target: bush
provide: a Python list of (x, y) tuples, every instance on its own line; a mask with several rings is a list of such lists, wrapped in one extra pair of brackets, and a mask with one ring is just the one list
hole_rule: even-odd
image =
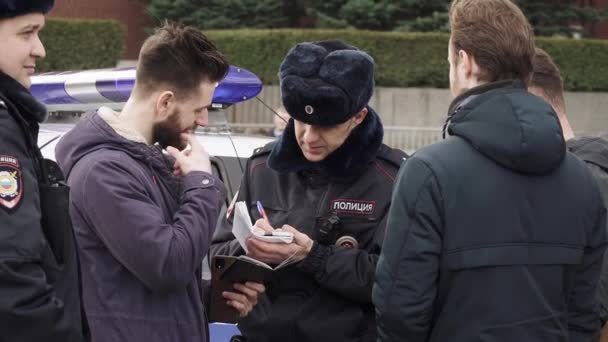
[(608, 53), (608, 41), (604, 40), (590, 40), (586, 39), (580, 40), (569, 39), (549, 38), (537, 38), (537, 45), (549, 53), (559, 67), (567, 90), (578, 91), (608, 91)]
[(407, 21), (403, 21), (395, 30), (397, 31), (412, 32), (449, 32), (449, 17), (448, 13), (440, 12), (434, 12), (431, 16), (425, 17), (419, 17), (415, 19)]
[(196, 26), (205, 29), (211, 28), (216, 29), (247, 28), (274, 28), (290, 26), (290, 11), (297, 6), (282, 0), (208, 0), (204, 2), (188, 0), (150, 0), (146, 8), (153, 18), (161, 18)]
[(122, 55), (124, 42), (124, 29), (118, 22), (107, 20), (74, 20), (49, 18), (45, 27), (41, 33), (41, 39), (46, 49), (47, 57), (36, 64), (39, 71), (57, 71), (114, 67)]
[[(448, 76), (447, 49), (449, 37), (447, 34), (435, 33), (380, 32), (352, 30), (216, 30), (206, 32), (215, 42), (220, 50), (226, 54), (232, 64), (245, 68), (257, 74), (265, 84), (278, 84), (277, 75), (280, 63), (289, 49), (299, 42), (329, 39), (340, 39), (369, 53), (376, 61), (376, 81), (378, 86), (393, 87), (432, 87), (445, 88), (449, 86)], [(538, 45), (550, 53), (560, 67), (568, 90), (577, 91), (608, 91), (608, 46), (608, 41), (592, 40), (576, 40), (539, 38)]]
[(350, 24), (358, 29), (379, 30), (391, 30), (396, 26), (395, 13), (397, 10), (397, 5), (376, 0), (349, 0), (342, 8), (340, 12), (341, 16)]
[[(286, 53), (297, 43), (305, 41), (315, 41), (327, 39), (341, 39), (368, 52), (377, 62), (376, 76), (378, 86), (438, 86), (443, 87), (447, 86), (447, 77), (448, 65), (446, 59), (448, 37), (446, 35), (429, 33), (409, 34), (394, 32), (379, 32), (352, 30), (240, 30), (228, 31), (205, 31), (222, 52), (226, 54), (232, 64), (238, 65), (255, 73), (267, 84), (276, 84), (279, 65)], [(407, 61), (424, 61), (414, 67)]]

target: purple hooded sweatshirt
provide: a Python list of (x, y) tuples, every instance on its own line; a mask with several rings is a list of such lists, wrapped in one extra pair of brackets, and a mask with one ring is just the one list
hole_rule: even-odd
[(159, 342), (208, 341), (208, 335), (201, 275), (202, 262), (207, 253), (219, 213), (226, 194), (224, 186), (218, 178), (205, 172), (192, 172), (182, 178), (172, 175), (172, 165), (161, 152), (160, 148), (129, 140), (118, 134), (98, 113), (91, 113), (80, 120), (76, 127), (64, 136), (55, 149), (57, 161), (68, 178), (71, 189), (70, 211), (79, 248), (82, 272), (84, 304), (94, 342), (127, 341)]

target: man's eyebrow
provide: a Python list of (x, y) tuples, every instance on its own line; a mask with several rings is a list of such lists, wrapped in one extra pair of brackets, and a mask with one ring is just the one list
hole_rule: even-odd
[(38, 24), (28, 24), (19, 31), (22, 31), (37, 30), (41, 29), (42, 26)]

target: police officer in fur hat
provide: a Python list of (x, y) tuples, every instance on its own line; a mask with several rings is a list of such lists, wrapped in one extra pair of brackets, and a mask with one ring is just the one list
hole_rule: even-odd
[(37, 61), (45, 56), (45, 49), (38, 35), (45, 23), (45, 15), (53, 6), (53, 0), (0, 0), (0, 40), (3, 44), (0, 53), (0, 341), (53, 341), (76, 342), (88, 340), (86, 323), (81, 306), (78, 261), (68, 210), (68, 189), (58, 182), (61, 175), (53, 165), (43, 160), (36, 144), (39, 125), (46, 117), (45, 107), (37, 102), (28, 90), (31, 84), (30, 77), (35, 71)]
[[(288, 259), (297, 261), (277, 271), (267, 287), (267, 292), (249, 316), (239, 321), (239, 327), (248, 341), (294, 341), (298, 342), (343, 341), (376, 341), (375, 315), (371, 297), (375, 268), (381, 248), (394, 179), (406, 154), (382, 144), (383, 128), (378, 115), (368, 104), (374, 89), (374, 61), (368, 54), (340, 41), (303, 42), (291, 49), (280, 66), (280, 82), (282, 101), (291, 118), (281, 138), (256, 151), (247, 164), (237, 201), (244, 201), (256, 226), (270, 233), (280, 230), (293, 233), (294, 241), (289, 244), (270, 243), (254, 239), (247, 240), (247, 255), (272, 265), (278, 265)], [(231, 233), (230, 219), (217, 230), (212, 243), (212, 255), (240, 255), (246, 253)], [(257, 200), (265, 208), (267, 221), (257, 208)]]

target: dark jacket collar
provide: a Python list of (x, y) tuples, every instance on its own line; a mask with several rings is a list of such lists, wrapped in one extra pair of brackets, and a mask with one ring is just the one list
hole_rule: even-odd
[(268, 166), (281, 173), (295, 172), (302, 171), (319, 173), (325, 175), (333, 181), (348, 181), (360, 175), (376, 157), (383, 140), (383, 127), (379, 117), (371, 107), (367, 107), (369, 112), (365, 119), (351, 134), (342, 145), (325, 159), (316, 163), (308, 161), (303, 155), (296, 139), (293, 118), (288, 124), (284, 132), (273, 148), (268, 159)]
[(16, 107), (19, 113), (16, 114), (20, 115), (27, 123), (37, 122), (35, 123), (41, 123), (47, 118), (47, 112), (45, 106), (36, 100), (26, 88), (14, 79), (4, 73), (0, 72), (0, 95), (5, 101), (9, 101), (12, 105)]
[(487, 83), (470, 89), (464, 92), (455, 98), (451, 103), (448, 110), (448, 116), (454, 113), (478, 96), (487, 92), (498, 89), (511, 87), (518, 88), (526, 88), (526, 85), (520, 80), (505, 80), (491, 83)]

